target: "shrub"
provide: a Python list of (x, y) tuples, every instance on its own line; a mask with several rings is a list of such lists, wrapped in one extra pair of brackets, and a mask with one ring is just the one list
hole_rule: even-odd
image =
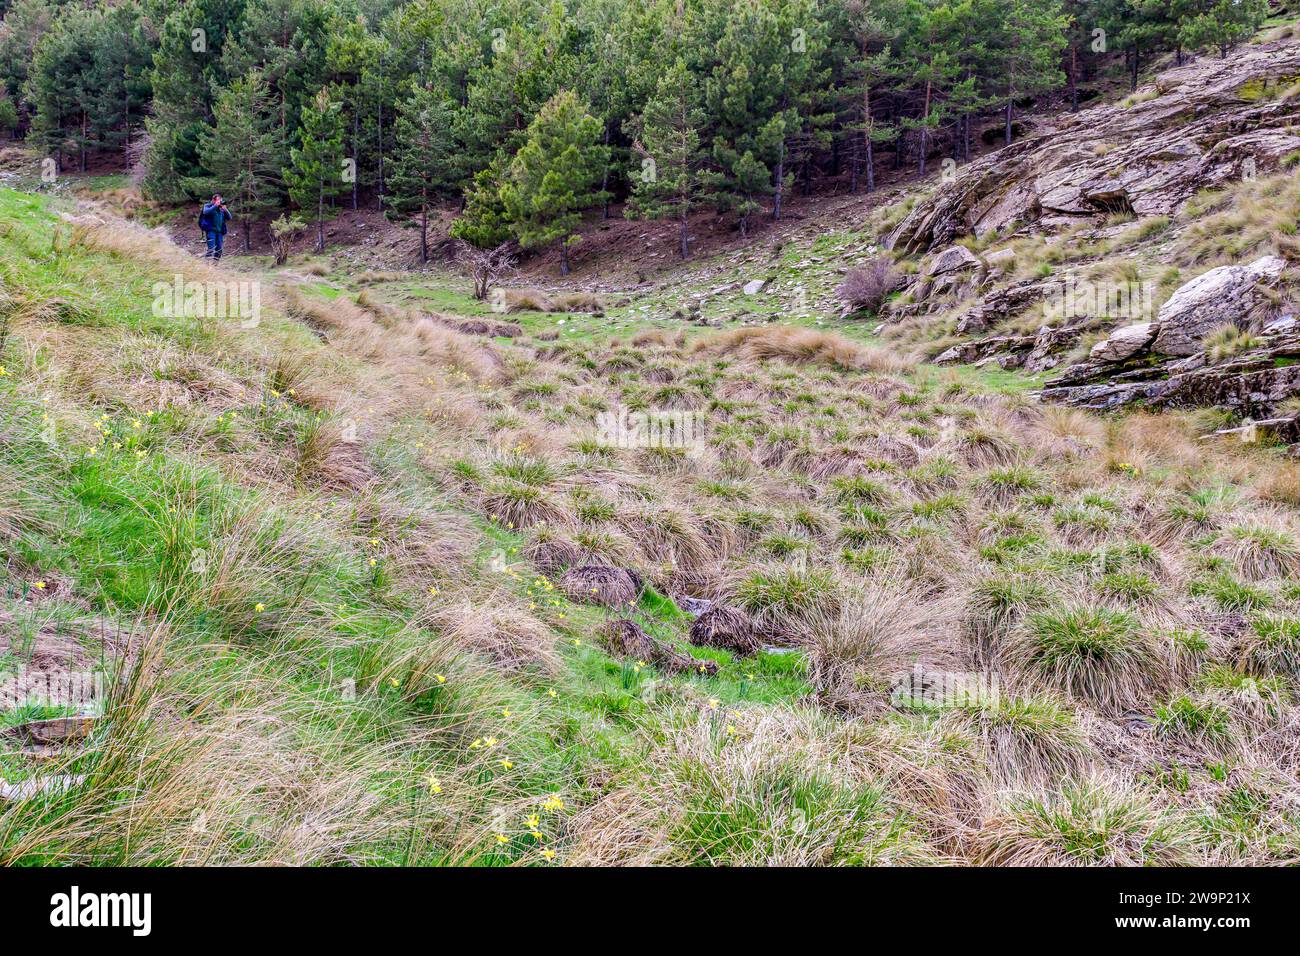
[(888, 257), (877, 257), (861, 267), (849, 269), (838, 290), (839, 297), (849, 310), (856, 312), (878, 313), (886, 299), (897, 287), (901, 278)]

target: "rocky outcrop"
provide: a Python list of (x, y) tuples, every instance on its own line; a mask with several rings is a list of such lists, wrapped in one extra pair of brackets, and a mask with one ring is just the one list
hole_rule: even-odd
[(1018, 336), (999, 336), (959, 343), (951, 347), (933, 359), (934, 364), (981, 364), (993, 361), (1004, 369), (1022, 368), (1031, 373), (1046, 371), (1058, 365), (1061, 359), (1060, 351), (1072, 345), (1084, 331), (1080, 325), (1056, 328), (1044, 326), (1034, 335)]
[(1096, 410), (1107, 409), (1138, 401), (1155, 407), (1191, 408), (1216, 405), (1258, 420), (1273, 417), (1283, 401), (1300, 393), (1300, 332), (1261, 336), (1261, 344), (1224, 362), (1212, 363), (1204, 352), (1185, 358), (1164, 359), (1147, 354), (1118, 363), (1090, 361), (1069, 367), (1061, 375), (1045, 384), (1040, 395), (1043, 400)]
[(1213, 269), (1183, 285), (1161, 306), (1158, 316), (1158, 330), (1152, 346), (1155, 352), (1167, 355), (1187, 356), (1199, 352), (1203, 338), (1217, 327), (1234, 323), (1243, 328), (1264, 323), (1266, 316), (1261, 310), (1267, 310), (1273, 302), (1266, 292), (1276, 285), (1286, 267), (1286, 262), (1277, 256), (1267, 256), (1245, 265), (1228, 265)]
[(1043, 228), (1116, 212), (1130, 212), (1138, 216), (1170, 215), (1198, 190), (1276, 169), (1282, 157), (1300, 149), (1300, 137), (1294, 133), (1295, 103), (1263, 95), (1270, 87), (1291, 82), (1300, 74), (1300, 45), (1250, 47), (1224, 60), (1205, 58), (1162, 74), (1128, 102), (1091, 108), (1038, 126), (1031, 136), (971, 163), (912, 210), (890, 235), (886, 245), (912, 254), (949, 246), (958, 238), (1030, 223)]
[(979, 258), (972, 252), (963, 246), (955, 245), (938, 253), (932, 257), (925, 271), (926, 275), (930, 277), (957, 272), (966, 272), (980, 269), (982, 264)]

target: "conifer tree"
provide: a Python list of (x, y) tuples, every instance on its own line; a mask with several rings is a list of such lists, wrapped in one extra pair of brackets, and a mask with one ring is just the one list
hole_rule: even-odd
[(259, 71), (253, 71), (235, 81), (218, 95), (214, 108), (215, 126), (200, 135), (200, 158), (209, 175), (186, 184), (201, 194), (220, 192), (232, 200), (236, 212), (243, 223), (245, 251), (251, 251), (251, 224), (269, 219), (280, 207), (284, 195), (282, 170), (285, 164), (285, 146), (266, 82)]
[(642, 158), (641, 168), (633, 173), (633, 193), (629, 201), (629, 214), (650, 219), (675, 218), (679, 225), (679, 254), (684, 261), (689, 255), (689, 213), (704, 190), (704, 181), (700, 174), (705, 159), (701, 147), (701, 132), (706, 118), (698, 103), (698, 92), (684, 60), (679, 58), (662, 77), (653, 96), (646, 105), (638, 123), (639, 131), (633, 151)]
[(428, 262), (428, 215), (431, 204), (439, 195), (449, 191), (454, 182), (454, 170), (451, 160), (456, 144), (451, 132), (455, 106), (442, 91), (429, 87), (416, 87), (407, 98), (398, 105), (395, 130), (396, 142), (386, 201), (393, 211), (419, 214), (421, 262)]
[(601, 125), (572, 91), (562, 91), (549, 99), (527, 129), (525, 140), (509, 166), (508, 174), (500, 189), (501, 202), (516, 238), (523, 249), (535, 249), (557, 242), (560, 250), (562, 275), (570, 274), (568, 248), (580, 238), (575, 233), (583, 210), (600, 204), (604, 197), (598, 187), (610, 152), (601, 142)]
[(324, 252), (324, 222), (326, 205), (343, 192), (346, 185), (343, 180), (343, 124), (339, 102), (332, 97), (328, 88), (322, 88), (303, 110), (299, 147), (290, 150), (290, 166), (283, 171), (291, 200), (301, 210), (311, 210), (314, 206), (317, 237), (316, 248), (318, 252)]

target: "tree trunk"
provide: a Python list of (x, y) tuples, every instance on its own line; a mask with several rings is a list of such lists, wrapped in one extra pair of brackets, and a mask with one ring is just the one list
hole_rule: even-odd
[[(920, 176), (924, 176), (926, 172), (927, 134), (927, 127), (923, 124), (920, 128), (920, 154), (918, 160), (919, 164), (918, 168)], [(932, 92), (932, 80), (927, 80), (925, 92), (924, 106), (922, 118), (923, 123), (928, 121)]]
[(775, 187), (773, 213), (773, 220), (778, 222), (781, 218), (781, 211), (785, 158), (785, 144), (782, 140), (778, 161), (775, 172)]
[(1013, 100), (1009, 97), (1006, 105), (1005, 126), (1005, 145), (1011, 145), (1012, 139)]
[[(860, 161), (860, 154), (862, 151), (855, 136), (854, 146), (850, 160), (850, 179), (849, 190), (850, 194), (856, 194), (858, 187), (858, 181)], [(866, 133), (864, 132), (861, 137), (866, 140)]]
[(875, 190), (873, 143), (870, 133), (864, 133), (865, 145), (865, 161), (866, 183), (866, 190), (869, 194)]
[(427, 240), (428, 222), (428, 214), (427, 191), (422, 193), (421, 212), (421, 260), (422, 264), (428, 264), (428, 244)]
[(360, 105), (358, 101), (354, 110), (353, 147), (353, 159), (354, 163), (352, 189), (352, 211), (358, 211), (359, 165), (359, 121)]
[(686, 203), (682, 201), (679, 217), (679, 238), (681, 259), (686, 260), (689, 255), (688, 216), (688, 211)]
[(378, 211), (382, 212), (385, 189), (383, 103), (384, 58), (380, 57), (380, 95), (376, 96), (378, 111), (378, 186), (377, 205)]
[[(609, 172), (609, 163), (607, 159), (604, 168), (601, 189), (603, 196), (603, 207), (602, 218), (606, 220), (610, 219), (610, 200), (608, 192)], [(604, 145), (608, 148), (610, 140), (610, 124), (606, 121), (604, 132)]]
[(561, 274), (567, 277), (570, 273), (570, 265), (568, 255), (568, 244), (566, 240), (562, 239), (560, 243), (561, 259)]
[(1139, 48), (1135, 44), (1132, 49), (1131, 70), (1131, 92), (1136, 92), (1138, 82), (1139, 62)]
[(324, 189), (322, 182), (318, 197), (317, 238), (317, 253), (323, 253), (325, 248), (323, 224), (324, 208)]
[(1077, 43), (1072, 42), (1070, 49), (1071, 58), (1070, 63), (1070, 68), (1068, 72), (1068, 78), (1072, 112), (1078, 112), (1078, 97), (1077, 80), (1078, 54)]

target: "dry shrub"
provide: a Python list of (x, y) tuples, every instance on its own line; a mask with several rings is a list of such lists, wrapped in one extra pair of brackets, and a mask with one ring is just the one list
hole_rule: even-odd
[(600, 296), (594, 293), (582, 291), (575, 291), (556, 295), (551, 297), (551, 309), (545, 311), (554, 311), (572, 313), (603, 313), (605, 308), (603, 300)]
[(995, 694), (975, 705), (961, 708), (949, 719), (953, 725), (983, 743), (989, 767), (998, 786), (1004, 788), (1019, 788), (1057, 784), (1064, 778), (1082, 776), (1091, 765), (1092, 748), (1078, 718), (1068, 704), (1050, 695), (1018, 697)]
[(689, 706), (667, 716), (661, 742), (651, 755), (651, 764), (643, 779), (605, 795), (596, 809), (575, 819), (574, 841), (583, 850), (579, 858), (617, 864), (653, 863), (733, 865), (896, 865), (934, 862), (940, 858), (908, 821), (907, 816), (860, 768), (873, 758), (861, 727), (832, 719), (809, 708), (729, 711), (725, 719), (730, 728), (724, 735), (710, 714)]
[(665, 330), (652, 328), (639, 331), (634, 335), (631, 341), (633, 346), (639, 347), (656, 346), (668, 349), (680, 349), (686, 343), (686, 336), (684, 330), (671, 333)]
[(532, 289), (509, 289), (500, 291), (500, 296), (507, 313), (525, 312), (529, 311), (547, 313), (556, 311), (550, 297), (540, 290)]
[(861, 345), (837, 334), (790, 326), (773, 326), (739, 328), (696, 339), (691, 350), (693, 354), (732, 355), (749, 360), (783, 359), (793, 363), (814, 364), (895, 374), (905, 373), (914, 367), (914, 363), (886, 349)]
[(743, 655), (755, 654), (762, 646), (753, 623), (744, 612), (736, 608), (716, 604), (702, 613), (692, 624), (689, 633), (689, 641), (696, 646), (722, 648)]
[(954, 617), (952, 602), (922, 598), (905, 581), (880, 578), (847, 595), (836, 611), (819, 608), (807, 616), (800, 632), (809, 657), (811, 682), (833, 702), (849, 703), (868, 695), (883, 695), (893, 682), (917, 666), (951, 667), (958, 659), (949, 637)]
[(1030, 687), (1039, 682), (1112, 713), (1128, 708), (1146, 706), (1165, 691), (1170, 679), (1169, 662), (1147, 630), (1133, 614), (1080, 602), (1028, 615), (1010, 634), (1000, 659), (1005, 669)]
[(1256, 485), (1257, 494), (1265, 501), (1300, 509), (1300, 463), (1283, 463), (1264, 471)]
[(299, 481), (327, 490), (341, 492), (362, 492), (376, 479), (376, 474), (367, 457), (363, 447), (352, 434), (352, 427), (346, 420), (321, 417), (311, 419), (300, 434), (297, 446), (296, 475)]
[(434, 321), (467, 335), (512, 338), (522, 335), (522, 327), (516, 323), (494, 320), (486, 318), (464, 318), (441, 314), (432, 313), (427, 316)]
[(1277, 514), (1262, 513), (1254, 516), (1248, 521), (1225, 528), (1214, 546), (1214, 552), (1231, 560), (1241, 575), (1249, 581), (1260, 581), (1278, 577), (1292, 577), (1300, 575), (1300, 545), (1289, 521)]
[(870, 260), (866, 265), (850, 269), (838, 289), (839, 298), (849, 310), (877, 313), (887, 297), (898, 287), (901, 277), (894, 267), (891, 259), (881, 256)]
[[(380, 780), (408, 773), (403, 754), (413, 745), (396, 730), (388, 744), (308, 734), (306, 715), (318, 704), (244, 663), (232, 662), (226, 648), (188, 645), (172, 640), (165, 622), (158, 622), (142, 637), (139, 656), (123, 682), (115, 685), (95, 734), (83, 750), (60, 755), (47, 763), (47, 774), (84, 773), (86, 784), (75, 784), (57, 804), (39, 796), (12, 804), (0, 820), (0, 865), (55, 858), (66, 863), (110, 865), (334, 865), (378, 862), (381, 844), (394, 843), (415, 824), (408, 804), (381, 797)], [(216, 657), (228, 661), (220, 689), (204, 691), (194, 679)]]

